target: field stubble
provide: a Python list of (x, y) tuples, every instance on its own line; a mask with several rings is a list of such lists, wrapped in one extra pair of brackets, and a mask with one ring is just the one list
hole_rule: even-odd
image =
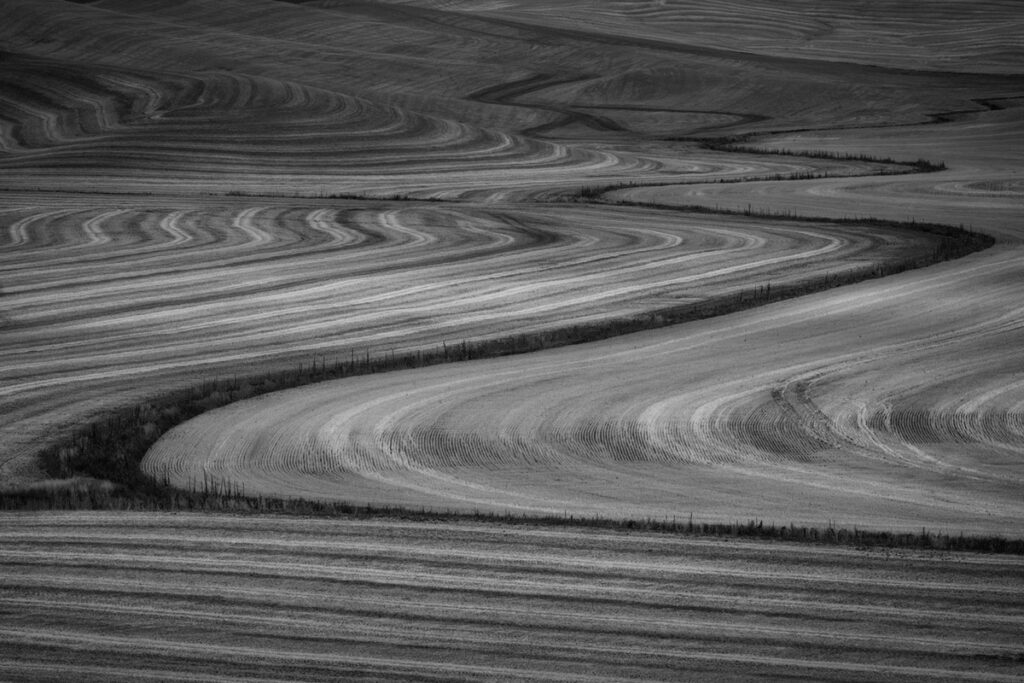
[(0, 630), (0, 672), (14, 680), (70, 675), (79, 680), (208, 678), (212, 680), (320, 680), (343, 677), (485, 680), (676, 680), (680, 676), (803, 678), (842, 680), (859, 677), (910, 680), (1015, 680), (1022, 674), (1020, 557), (859, 550), (738, 541), (689, 540), (655, 534), (478, 525), (264, 518), (185, 514), (79, 513), (3, 515), (0, 531), (0, 607), (6, 616)]

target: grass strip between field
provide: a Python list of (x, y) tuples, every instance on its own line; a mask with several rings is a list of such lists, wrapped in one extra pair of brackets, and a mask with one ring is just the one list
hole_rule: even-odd
[(1024, 539), (1008, 539), (1002, 536), (954, 535), (922, 528), (920, 532), (899, 532), (837, 527), (831, 522), (822, 527), (783, 525), (757, 520), (742, 522), (695, 522), (692, 515), (685, 520), (664, 518), (621, 519), (565, 513), (561, 515), (501, 512), (445, 510), (394, 506), (354, 505), (343, 502), (245, 495), (241, 492), (226, 490), (212, 484), (200, 491), (180, 490), (149, 483), (133, 489), (94, 485), (95, 480), (79, 479), (68, 486), (29, 489), (13, 492), (0, 492), (0, 511), (75, 510), (106, 510), (148, 512), (191, 512), (274, 515), (373, 520), (396, 520), (449, 523), (485, 523), (534, 527), (565, 527), (620, 531), (640, 531), (690, 536), (723, 537), (873, 548), (894, 548), (1024, 555)]

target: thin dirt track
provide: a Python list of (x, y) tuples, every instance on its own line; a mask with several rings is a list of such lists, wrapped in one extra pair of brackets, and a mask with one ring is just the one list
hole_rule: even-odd
[(0, 656), (0, 672), (9, 681), (71, 676), (76, 680), (322, 680), (341, 677), (434, 680), (677, 680), (679, 676), (783, 679), (1018, 680), (1022, 673), (1019, 634), (1024, 622), (1020, 588), (1023, 567), (1020, 558), (844, 549), (728, 540), (691, 540), (658, 534), (560, 530), (546, 527), (262, 518), (191, 514), (4, 514), (0, 526)]

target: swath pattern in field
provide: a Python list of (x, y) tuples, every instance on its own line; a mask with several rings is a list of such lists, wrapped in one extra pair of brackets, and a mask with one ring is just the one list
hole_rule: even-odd
[(866, 552), (840, 548), (737, 541), (692, 540), (648, 533), (618, 533), (522, 526), (351, 521), (130, 513), (59, 515), (4, 514), (0, 528), (0, 675), (12, 679), (72, 676), (76, 679), (313, 680), (341, 677), (414, 677), (418, 679), (663, 680), (705, 676), (837, 679), (861, 677), (913, 680), (1015, 680), (1024, 673), (1019, 633), (1024, 626), (1020, 557), (954, 556), (904, 551)]
[(200, 488), (210, 483), (246, 493), (467, 508), (508, 509), (634, 517), (684, 516), (695, 509), (723, 520), (757, 516), (777, 522), (820, 523), (823, 515), (847, 524), (908, 529), (929, 526), (956, 532), (1014, 533), (1024, 512), (1019, 465), (1023, 368), (1009, 352), (1020, 342), (1022, 311), (1013, 296), (1017, 258), (1012, 252), (966, 266), (950, 263), (921, 274), (900, 275), (716, 319), (686, 324), (685, 333), (673, 328), (526, 356), (342, 380), (279, 393), (205, 414), (169, 432), (143, 460), (144, 471), (177, 486)]
[(804, 223), (765, 224), (741, 217), (686, 216), (675, 212), (584, 206), (529, 206), (314, 200), (206, 198), (188, 203), (155, 197), (121, 203), (116, 210), (75, 197), (47, 196), (44, 210), (28, 204), (39, 195), (13, 195), (26, 204), (0, 213), (5, 316), (1, 400), (7, 416), (3, 449), (9, 458), (41, 435), (26, 425), (58, 417), (87, 398), (109, 405), (163, 387), (179, 386), (211, 372), (245, 374), (274, 367), (292, 368), (318, 354), (333, 360), (456, 343), (464, 339), (507, 335), (637, 314), (644, 311), (748, 291), (752, 282), (782, 284), (863, 267), (861, 258), (882, 264), (933, 248), (931, 236), (904, 230), (896, 240), (878, 228)]

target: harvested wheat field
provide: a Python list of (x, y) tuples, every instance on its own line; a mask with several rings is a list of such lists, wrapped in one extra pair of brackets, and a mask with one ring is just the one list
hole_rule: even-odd
[(322, 680), (326, 678), (449, 680), (675, 680), (678, 676), (782, 679), (1019, 680), (1024, 606), (1020, 589), (1021, 557), (975, 555), (954, 557), (908, 551), (875, 551), (728, 540), (688, 540), (641, 532), (622, 533), (523, 526), (346, 521), (194, 515), (76, 513), (2, 516), (0, 589), (0, 671), (6, 680), (65, 677), (77, 680)]
[[(184, 0), (0, 0), (0, 509), (1, 679), (583, 679), (776, 678), (1021, 680), (1024, 572), (1016, 558), (949, 550), (1014, 548), (1024, 534), (1024, 11), (1013, 1), (894, 2), (547, 0)], [(812, 529), (819, 543), (732, 538), (751, 519), (750, 529)], [(357, 505), (363, 517), (226, 516), (213, 510), (350, 513)]]

